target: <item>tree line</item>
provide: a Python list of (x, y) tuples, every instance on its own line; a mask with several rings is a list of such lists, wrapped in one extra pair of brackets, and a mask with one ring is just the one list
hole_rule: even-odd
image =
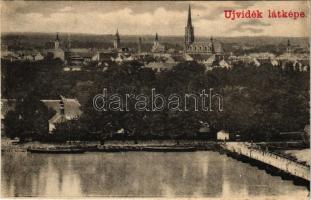
[[(63, 73), (61, 64), (54, 61), (33, 64), (5, 63), (2, 75), (2, 95), (16, 99), (16, 110), (8, 113), (5, 119), (5, 133), (11, 137), (30, 137), (40, 140), (58, 141), (75, 140), (104, 140), (110, 137), (124, 139), (131, 139), (135, 140), (161, 138), (171, 139), (182, 138), (188, 139), (198, 137), (198, 131), (204, 124), (208, 123), (212, 134), (222, 129), (236, 133), (246, 140), (270, 140), (278, 136), (279, 132), (303, 130), (304, 126), (309, 123), (309, 72), (296, 72), (289, 67), (285, 70), (265, 63), (259, 67), (242, 63), (235, 64), (232, 69), (216, 68), (207, 72), (204, 65), (194, 62), (185, 62), (177, 64), (172, 70), (158, 73), (148, 68), (144, 68), (142, 63), (135, 61), (109, 67), (105, 72), (93, 72)], [(96, 111), (93, 106), (93, 96), (102, 93), (103, 88), (109, 88), (121, 95), (126, 95), (129, 91), (134, 94), (150, 94), (151, 89), (155, 88), (157, 92), (166, 96), (173, 94), (182, 96), (186, 93), (198, 94), (204, 89), (212, 88), (223, 97), (223, 111), (214, 110), (207, 112), (190, 110), (186, 112), (179, 112), (166, 109), (156, 112), (138, 111), (134, 109), (127, 111), (112, 111), (108, 110), (103, 112)], [(87, 100), (81, 105), (82, 113), (80, 118), (56, 124), (56, 128), (52, 134), (47, 134), (47, 120), (53, 116), (53, 112), (40, 103), (40, 99), (54, 99), (61, 95), (74, 98), (79, 92), (75, 87), (81, 81), (91, 81), (92, 83), (87, 92)], [(136, 103), (131, 100), (128, 105), (133, 108)], [(194, 104), (189, 104), (190, 109)]]

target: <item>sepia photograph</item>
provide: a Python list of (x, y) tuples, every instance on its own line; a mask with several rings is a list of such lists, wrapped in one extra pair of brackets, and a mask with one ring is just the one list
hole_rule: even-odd
[(185, 199), (252, 200), (310, 200), (310, 33), (310, 0), (267, 1), (103, 1), (45, 1), (1, 0), (1, 182), (0, 199), (30, 198), (45, 199), (109, 199), (114, 198)]

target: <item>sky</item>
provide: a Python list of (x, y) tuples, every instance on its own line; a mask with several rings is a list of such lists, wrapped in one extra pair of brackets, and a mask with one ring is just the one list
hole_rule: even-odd
[(60, 32), (101, 34), (114, 34), (117, 28), (121, 35), (152, 35), (157, 32), (160, 35), (174, 35), (183, 36), (187, 18), (188, 6), (190, 3), (192, 10), (192, 17), (195, 35), (200, 36), (278, 36), (292, 37), (308, 36), (310, 28), (309, 16), (303, 19), (271, 19), (267, 18), (261, 19), (249, 19), (229, 20), (224, 18), (224, 10), (229, 9), (239, 10), (243, 9), (260, 10), (266, 13), (268, 9), (303, 11), (309, 15), (309, 6), (308, 1), (209, 1), (202, 2), (198, 1), (193, 2), (183, 1), (144, 1), (123, 1), (119, 2), (99, 1), (22, 1), (1, 1), (1, 32), (47, 32), (51, 33)]

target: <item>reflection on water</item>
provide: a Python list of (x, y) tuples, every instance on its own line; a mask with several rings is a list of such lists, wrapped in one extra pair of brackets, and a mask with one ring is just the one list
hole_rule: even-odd
[(201, 151), (203, 152), (173, 153), (131, 152), (123, 153), (89, 153), (78, 155), (53, 155), (22, 153), (2, 153), (2, 177), (1, 184), (2, 196), (49, 196), (54, 197), (67, 196), (171, 196), (220, 197), (239, 197), (282, 196), (292, 197), (302, 196), (307, 197), (308, 193), (306, 187), (296, 186), (290, 181), (285, 181), (278, 177), (274, 177), (257, 168), (213, 152)]

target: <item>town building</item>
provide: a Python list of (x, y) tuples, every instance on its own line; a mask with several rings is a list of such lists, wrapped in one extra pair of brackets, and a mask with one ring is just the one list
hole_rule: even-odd
[[(149, 68), (155, 71), (156, 72), (168, 71), (170, 70), (179, 63), (187, 61), (185, 55), (186, 54), (177, 54), (161, 53), (163, 54), (153, 53), (155, 54), (151, 54), (150, 57), (145, 57), (144, 60), (144, 67)], [(148, 62), (145, 61), (149, 60), (148, 61)]]
[(58, 100), (41, 100), (47, 107), (56, 111), (56, 113), (49, 121), (49, 132), (50, 134), (54, 130), (57, 123), (60, 123), (77, 118), (81, 117), (82, 112), (80, 109), (81, 106), (77, 99), (72, 99), (66, 98), (60, 95), (60, 99)]
[(65, 58), (64, 51), (61, 47), (60, 49), (60, 42), (59, 37), (57, 32), (56, 39), (54, 42), (55, 47), (54, 45), (53, 57), (54, 59), (58, 58), (62, 60), (63, 62)]
[(92, 49), (84, 48), (69, 48), (65, 53), (65, 58), (67, 66), (82, 66), (80, 67), (87, 65), (91, 62), (92, 62), (92, 59), (96, 53), (96, 51)]
[(115, 62), (113, 61), (118, 57), (118, 53), (116, 52), (105, 50), (98, 50), (93, 56), (91, 59), (93, 63), (94, 62), (97, 63), (97, 66), (102, 66), (107, 67), (111, 65)]
[(60, 41), (58, 33), (56, 34), (56, 38), (54, 42), (54, 49), (47, 49), (44, 51), (43, 52), (44, 56), (50, 59), (60, 59), (61, 61), (65, 61), (65, 51), (61, 48)]
[(228, 58), (228, 60), (231, 64), (241, 62), (249, 64), (252, 64), (258, 67), (262, 65), (263, 64), (268, 64), (277, 65), (276, 61), (275, 63), (276, 56), (275, 54), (267, 52), (260, 52), (258, 53), (254, 53), (246, 54), (239, 56), (230, 55)]
[(289, 38), (287, 42), (286, 53), (292, 53), (292, 50)]
[(131, 54), (133, 53), (133, 49), (127, 48), (129, 47), (122, 46), (121, 42), (121, 38), (118, 30), (118, 28), (115, 35), (114, 34), (113, 44), (113, 48), (109, 50), (112, 50), (110, 51), (116, 52), (120, 54)]
[(156, 72), (168, 71), (172, 69), (176, 64), (177, 63), (168, 63), (164, 61), (152, 61), (154, 62), (150, 62), (145, 65), (146, 68), (149, 68)]
[(310, 57), (309, 53), (295, 53), (294, 54), (293, 49), (289, 39), (287, 42), (287, 44), (286, 51), (282, 54), (276, 57), (274, 61), (278, 63), (278, 66), (282, 66), (281, 67), (283, 70), (289, 67), (296, 71), (309, 71), (310, 69)]
[(195, 41), (194, 30), (192, 23), (191, 8), (189, 4), (188, 15), (187, 23), (185, 29), (184, 48), (184, 52), (190, 54), (223, 54), (223, 50), (222, 46), (220, 42), (215, 42), (212, 37), (210, 40), (210, 42), (199, 42)]
[(165, 49), (166, 50), (164, 45), (160, 44), (158, 35), (156, 32), (156, 34), (153, 45), (151, 51), (153, 53), (165, 53)]
[(228, 141), (230, 138), (230, 134), (227, 132), (223, 130), (222, 130), (218, 132), (217, 133), (217, 140), (226, 141)]
[(114, 38), (113, 45), (114, 49), (117, 50), (121, 47), (120, 36), (119, 35), (118, 28), (117, 30)]
[[(51, 133), (55, 129), (55, 125), (58, 123), (64, 122), (68, 120), (72, 120), (73, 119), (78, 118), (81, 116), (82, 112), (80, 109), (81, 105), (77, 99), (71, 99), (60, 96), (60, 99), (52, 100), (41, 100), (47, 107), (55, 111), (56, 112), (54, 116), (48, 121), (49, 125), (49, 133)], [(4, 127), (2, 125), (6, 115), (9, 111), (14, 111), (16, 106), (16, 100), (14, 99), (1, 99), (1, 122), (2, 120), (1, 127), (2, 131)]]

